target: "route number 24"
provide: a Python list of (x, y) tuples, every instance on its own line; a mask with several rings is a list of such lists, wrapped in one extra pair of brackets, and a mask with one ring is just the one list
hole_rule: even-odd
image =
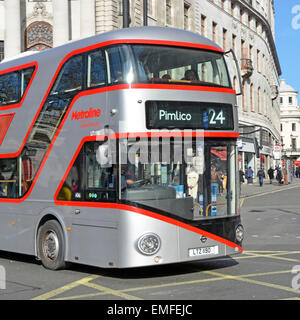
[(215, 113), (217, 112), (213, 109), (210, 109), (209, 112), (210, 117), (211, 115), (210, 119), (209, 124), (216, 125), (217, 123), (218, 122), (223, 125), (225, 120), (227, 119), (225, 117), (222, 109), (219, 113)]

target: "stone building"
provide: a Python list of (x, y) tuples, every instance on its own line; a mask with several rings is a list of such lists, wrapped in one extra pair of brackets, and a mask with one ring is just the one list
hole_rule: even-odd
[[(279, 78), (281, 71), (275, 45), (275, 33), (273, 0), (147, 0), (147, 25), (154, 25), (180, 28), (196, 32), (205, 36), (219, 44), (225, 51), (232, 48), (239, 62), (242, 76), (242, 84), (243, 94), (238, 97), (238, 102), (241, 138), (239, 143), (240, 155), (239, 159), (241, 167), (251, 166), (256, 169), (263, 164), (267, 168), (273, 163), (272, 152), (273, 148), (280, 140), (280, 109), (278, 97)], [(42, 50), (60, 45), (69, 41), (120, 28), (123, 26), (123, 0), (0, 0), (0, 60), (4, 57), (9, 58), (25, 51), (34, 50)], [(130, 26), (143, 26), (144, 0), (130, 0)], [(234, 74), (232, 81), (236, 91), (240, 91), (238, 77)], [(257, 159), (255, 153), (255, 146), (253, 138), (256, 138), (260, 148), (260, 155)]]
[(283, 158), (287, 158), (293, 160), (300, 160), (300, 107), (298, 104), (298, 93), (295, 89), (288, 85), (283, 78), (280, 85), (280, 108), (281, 112), (280, 129), (281, 134), (282, 154)]

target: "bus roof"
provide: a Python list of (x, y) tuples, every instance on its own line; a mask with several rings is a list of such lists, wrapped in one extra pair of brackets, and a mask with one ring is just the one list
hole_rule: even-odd
[(22, 64), (23, 64), (38, 60), (43, 57), (47, 59), (47, 55), (52, 56), (55, 50), (56, 57), (64, 56), (69, 52), (78, 49), (90, 46), (99, 43), (114, 40), (130, 39), (134, 40), (138, 39), (143, 40), (166, 41), (175, 41), (183, 43), (192, 43), (217, 48), (223, 50), (217, 44), (207, 38), (204, 37), (199, 34), (193, 32), (175, 28), (165, 27), (148, 26), (146, 27), (136, 27), (120, 29), (103, 33), (83, 39), (70, 41), (66, 44), (31, 55), (19, 55), (10, 59), (8, 59), (0, 64), (0, 71)]

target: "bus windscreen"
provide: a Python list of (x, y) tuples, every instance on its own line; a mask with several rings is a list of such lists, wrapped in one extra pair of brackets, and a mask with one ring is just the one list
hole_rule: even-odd
[(173, 47), (154, 45), (132, 45), (132, 47), (138, 72), (139, 82), (154, 83), (188, 84), (207, 86), (231, 87), (227, 69), (222, 52), (220, 53), (196, 49), (177, 47)]

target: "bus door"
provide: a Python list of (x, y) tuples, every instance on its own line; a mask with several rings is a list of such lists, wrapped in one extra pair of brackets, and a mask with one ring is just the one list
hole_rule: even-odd
[(205, 168), (206, 166), (204, 183), (206, 184), (203, 189), (205, 191), (203, 195), (204, 203), (204, 208), (203, 212), (205, 216), (225, 216), (235, 214), (236, 198), (236, 177), (235, 173), (236, 167), (236, 157), (235, 146), (231, 144), (213, 143), (205, 144)]

